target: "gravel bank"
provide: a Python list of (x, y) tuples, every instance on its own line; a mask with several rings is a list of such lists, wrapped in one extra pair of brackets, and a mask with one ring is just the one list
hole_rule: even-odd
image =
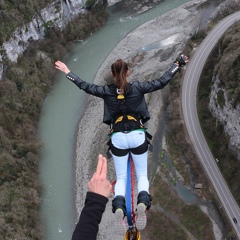
[[(141, 81), (151, 80), (161, 76), (171, 65), (179, 52), (183, 49), (186, 42), (195, 31), (201, 18), (198, 14), (197, 7), (208, 0), (198, 0), (186, 4), (142, 25), (126, 36), (116, 47), (103, 63), (98, 72), (93, 82), (99, 85), (104, 85), (109, 77), (109, 70), (112, 63), (117, 59), (121, 58), (129, 63), (131, 74), (129, 78), (130, 81), (136, 80)], [(78, 215), (83, 207), (85, 194), (87, 190), (87, 183), (91, 176), (96, 164), (97, 154), (102, 153), (105, 155), (107, 149), (106, 142), (108, 138), (107, 134), (110, 129), (102, 123), (103, 105), (103, 101), (89, 95), (85, 113), (79, 124), (76, 153), (76, 205)], [(154, 126), (158, 125), (158, 117), (161, 112), (162, 101), (161, 91), (157, 91), (152, 94), (148, 94), (146, 98), (149, 105), (149, 110), (151, 117), (147, 125), (149, 132), (154, 136), (156, 130)], [(112, 225), (113, 217), (111, 210), (111, 199), (110, 199), (102, 220), (98, 237), (99, 240), (122, 239), (122, 236), (117, 236)], [(115, 180), (115, 173), (112, 160), (109, 160), (109, 180)], [(151, 155), (149, 155), (149, 161), (151, 161)]]

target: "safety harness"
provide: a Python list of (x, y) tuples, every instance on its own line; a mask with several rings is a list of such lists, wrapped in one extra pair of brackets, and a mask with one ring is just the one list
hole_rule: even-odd
[(139, 146), (135, 148), (129, 149), (120, 149), (115, 147), (112, 143), (111, 139), (111, 137), (107, 143), (109, 147), (107, 153), (107, 158), (111, 158), (110, 150), (114, 155), (119, 156), (123, 156), (127, 155), (130, 150), (133, 154), (141, 154), (145, 152), (149, 149), (151, 152), (152, 150), (152, 145), (151, 145), (149, 140), (153, 138), (152, 137), (146, 130), (146, 129), (142, 123), (141, 118), (135, 114), (133, 113), (129, 113), (128, 114), (125, 100), (125, 96), (119, 92), (119, 89), (117, 89), (117, 98), (119, 106), (120, 114), (118, 115), (114, 118), (110, 127), (110, 132), (109, 136), (110, 136), (114, 133), (119, 132), (128, 133), (136, 129), (143, 129), (145, 132), (146, 139), (144, 143)]
[(113, 120), (110, 131), (110, 135), (115, 132), (124, 132), (126, 133), (131, 131), (135, 129), (144, 129), (144, 127), (140, 119), (137, 115), (132, 113), (128, 113), (127, 110), (125, 98), (124, 94), (120, 94), (119, 91), (119, 89), (117, 89), (117, 93), (118, 93), (117, 97), (120, 113), (120, 114), (116, 116)]

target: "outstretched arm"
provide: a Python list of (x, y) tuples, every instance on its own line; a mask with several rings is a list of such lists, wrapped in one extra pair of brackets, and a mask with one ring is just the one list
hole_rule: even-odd
[(56, 61), (55, 64), (55, 68), (65, 73), (66, 74), (68, 74), (70, 71), (66, 64), (64, 64), (64, 63), (60, 61)]
[(174, 62), (170, 69), (166, 71), (163, 75), (163, 76), (158, 79), (153, 80), (148, 82), (142, 82), (139, 84), (141, 87), (141, 92), (145, 94), (146, 93), (152, 92), (163, 88), (171, 81), (174, 76), (178, 71), (180, 67), (184, 66), (188, 61), (188, 57), (182, 54), (182, 55), (177, 58)]
[(89, 83), (83, 80), (72, 72), (70, 70), (67, 66), (67, 65), (60, 61), (56, 61), (55, 64), (55, 68), (61, 71), (66, 74), (66, 78), (73, 82), (75, 84), (81, 89), (87, 93), (95, 96), (103, 98), (104, 94), (104, 87)]

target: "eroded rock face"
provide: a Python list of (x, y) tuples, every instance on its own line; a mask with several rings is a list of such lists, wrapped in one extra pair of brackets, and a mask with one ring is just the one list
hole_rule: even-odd
[(24, 52), (28, 47), (30, 42), (38, 40), (44, 37), (46, 27), (51, 27), (56, 26), (60, 28), (60, 29), (64, 27), (74, 16), (78, 14), (82, 11), (85, 11), (81, 8), (85, 5), (85, 0), (72, 0), (70, 1), (57, 1), (49, 5), (45, 8), (41, 10), (40, 14), (36, 14), (33, 18), (31, 22), (20, 28), (17, 28), (15, 32), (12, 35), (11, 39), (3, 43), (2, 47), (5, 53), (7, 58), (12, 62), (17, 62), (18, 56)]
[(108, 5), (110, 6), (115, 4), (116, 3), (122, 1), (120, 0), (108, 0)]
[(212, 18), (215, 18), (217, 15), (222, 13), (231, 6), (232, 7), (236, 7), (236, 9), (238, 5), (239, 7), (240, 1), (240, 0), (227, 0), (225, 1), (224, 1), (220, 4), (219, 5), (216, 9), (215, 13), (212, 16)]
[[(32, 21), (25, 25), (16, 29), (13, 33), (11, 38), (7, 41), (3, 43), (2, 48), (2, 53), (6, 57), (12, 62), (17, 62), (18, 58), (29, 46), (30, 42), (39, 40), (44, 38), (46, 28), (57, 27), (61, 29), (70, 21), (77, 15), (85, 12), (85, 6), (86, 0), (65, 0), (63, 1), (56, 1), (50, 4), (33, 17)], [(0, 54), (0, 79), (2, 78), (3, 70), (2, 58)], [(99, 0), (96, 2), (100, 2), (103, 0)]]
[[(225, 132), (230, 138), (230, 146), (232, 147), (236, 147), (239, 151), (240, 149), (240, 137), (239, 139), (240, 133), (240, 105), (236, 106), (236, 108), (233, 108), (231, 101), (232, 100), (229, 100), (227, 91), (220, 82), (220, 80), (218, 76), (217, 76), (213, 78), (213, 83), (211, 92), (210, 96), (209, 107), (212, 114), (223, 124)], [(221, 104), (218, 99), (218, 92), (222, 90), (224, 97), (224, 104)]]
[(143, 0), (108, 0), (108, 6), (111, 6), (119, 2), (121, 2), (121, 6), (119, 5), (118, 7), (124, 8), (124, 9), (126, 13), (131, 12), (132, 16), (133, 15), (139, 14), (148, 10), (152, 8), (164, 0), (147, 0), (149, 1)]

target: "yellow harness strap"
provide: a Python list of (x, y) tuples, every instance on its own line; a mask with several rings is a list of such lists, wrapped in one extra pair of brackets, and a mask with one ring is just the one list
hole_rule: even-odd
[(120, 100), (124, 99), (125, 98), (123, 94), (118, 94), (117, 99)]
[[(138, 121), (137, 120), (137, 119), (130, 115), (127, 115), (128, 120)], [(115, 122), (115, 124), (122, 121), (123, 120), (123, 116), (120, 116), (120, 118), (119, 116)]]

